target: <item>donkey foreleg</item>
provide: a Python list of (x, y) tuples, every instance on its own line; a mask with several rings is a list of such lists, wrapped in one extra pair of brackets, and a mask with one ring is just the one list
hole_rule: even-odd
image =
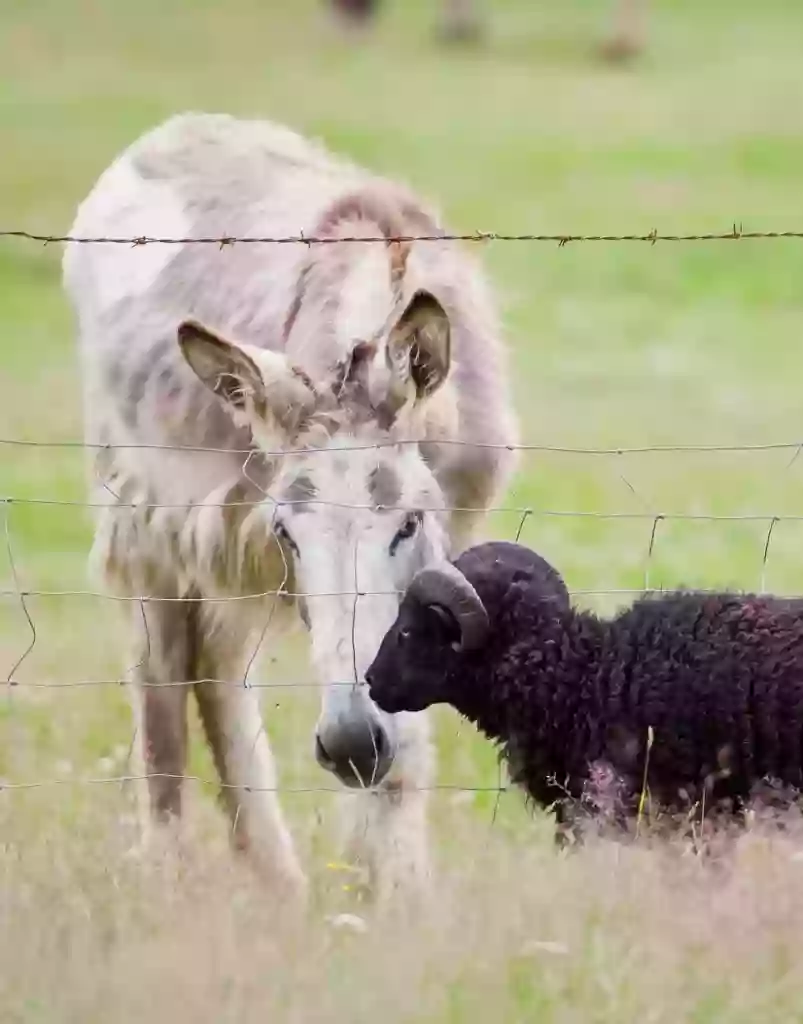
[(135, 721), (134, 754), (134, 770), (139, 787), (140, 826), (146, 842), (153, 837), (155, 826), (176, 826), (182, 811), (182, 784), (187, 760), (187, 702), (189, 686), (194, 677), (193, 652), (194, 621), (196, 610), (192, 602), (172, 597), (168, 599), (144, 599), (135, 612), (134, 624), (138, 634), (137, 659), (132, 671), (134, 686), (132, 696)]
[(202, 678), (194, 687), (201, 719), (221, 784), (221, 800), (230, 818), (232, 844), (245, 854), (264, 878), (292, 900), (305, 902), (307, 884), (279, 803), (276, 766), (262, 718), (258, 691), (245, 684), (241, 667), (243, 646), (238, 645), (235, 629), (212, 628), (206, 633), (201, 660)]

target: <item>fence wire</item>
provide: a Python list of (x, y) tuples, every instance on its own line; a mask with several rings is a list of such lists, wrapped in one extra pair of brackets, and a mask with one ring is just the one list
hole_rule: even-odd
[[(437, 445), (536, 453), (587, 456), (616, 456), (636, 454), (704, 453), (746, 453), (788, 450), (798, 453), (803, 446), (803, 439), (751, 444), (664, 444), (605, 447), (562, 446), (531, 443), (505, 444), (438, 437)], [(238, 449), (168, 444), (106, 443), (95, 443), (79, 440), (49, 440), (0, 437), (0, 446), (57, 449), (82, 449), (94, 451), (138, 451), (143, 450), (174, 451), (237, 455), (254, 455), (254, 448)], [(350, 451), (376, 450), (421, 444), (420, 439), (402, 438), (393, 440), (338, 446), (337, 452)], [(260, 449), (260, 454), (270, 458), (302, 454), (324, 454), (335, 450), (327, 447), (306, 447), (271, 450)]]
[[(513, 233), (477, 230), (468, 232), (400, 235), (320, 236), (311, 235), (261, 236), (162, 237), (145, 235), (89, 236), (35, 232), (22, 229), (0, 229), (0, 240), (15, 240), (48, 245), (112, 244), (133, 247), (152, 245), (205, 245), (225, 249), (237, 245), (317, 245), (413, 243), (546, 243), (562, 247), (577, 243), (695, 243), (761, 240), (803, 240), (803, 229), (774, 231), (746, 230), (737, 222), (727, 231), (679, 234), (658, 232), (607, 234), (549, 233)], [(41, 679), (19, 681), (14, 676), (37, 644), (36, 625), (28, 603), (30, 599), (82, 598), (139, 604), (147, 633), (146, 604), (166, 601), (237, 602), (270, 598), (353, 597), (355, 605), (359, 598), (398, 592), (361, 590), (356, 582), (353, 590), (310, 594), (279, 588), (255, 594), (176, 598), (148, 595), (126, 595), (79, 589), (50, 590), (26, 588), (19, 578), (8, 518), (12, 506), (107, 507), (101, 503), (8, 494), (0, 499), (4, 512), (5, 547), (13, 586), (0, 589), (0, 598), (17, 601), (29, 627), (29, 644), (13, 666), (6, 680), (9, 694), (22, 690), (71, 691), (96, 688), (193, 686), (197, 683), (240, 688), (244, 686), (260, 690), (319, 689), (325, 686), (354, 687), (355, 680), (338, 680), (325, 684), (309, 679), (260, 681), (207, 677), (196, 680), (132, 680), (131, 671), (121, 678), (84, 678), (57, 682)], [(803, 515), (678, 513), (674, 512), (608, 512), (538, 508), (529, 506), (493, 506), (483, 512), (517, 514), (520, 518), (516, 541), (529, 517), (651, 521), (643, 587), (572, 590), (572, 596), (636, 596), (656, 591), (648, 583), (658, 527), (665, 521), (766, 523), (761, 570), (762, 590), (773, 532), (780, 522), (803, 522)], [(571, 456), (599, 457), (635, 454), (756, 453), (790, 451), (789, 467), (800, 455), (803, 439), (753, 444), (676, 444), (603, 447), (578, 447), (521, 443), (513, 446), (439, 438), (438, 444)], [(145, 775), (131, 774), (79, 776), (23, 781), (0, 779), (0, 790), (21, 791), (79, 785), (121, 785), (157, 778), (183, 780), (219, 790), (244, 788), (195, 775), (149, 772)], [(0, 448), (166, 450), (252, 456), (254, 451), (178, 445), (142, 444), (109, 445), (73, 440), (44, 440), (2, 437)], [(497, 793), (497, 797), (508, 789), (501, 778), (496, 785), (480, 786), (446, 783), (412, 787), (427, 792)], [(253, 506), (263, 501), (171, 504), (115, 502), (115, 507), (148, 509)], [(279, 786), (271, 787), (247, 786), (246, 791), (286, 794), (343, 793), (343, 786)], [(337, 451), (376, 449), (419, 444), (417, 438), (345, 446)], [(305, 499), (305, 504), (332, 505), (343, 508), (366, 509), (374, 506)], [(299, 454), (301, 450), (287, 449), (262, 453), (271, 458)], [(323, 453), (330, 449), (304, 449), (304, 454)], [(448, 508), (443, 511), (473, 511), (469, 508)], [(260, 637), (260, 646), (270, 624), (270, 618)], [(249, 660), (249, 668), (259, 650), (259, 644)], [(277, 507), (295, 502), (271, 502)], [(412, 511), (400, 505), (385, 507)]]
[(107, 236), (90, 236), (38, 233), (20, 229), (0, 230), (0, 238), (22, 240), (44, 244), (111, 244), (137, 247), (156, 244), (167, 245), (211, 245), (222, 249), (241, 244), (279, 245), (302, 244), (307, 246), (344, 244), (438, 243), (449, 242), (482, 243), (496, 242), (551, 243), (560, 247), (576, 243), (645, 243), (654, 245), (660, 242), (679, 243), (762, 240), (803, 239), (803, 230), (761, 231), (746, 230), (737, 223), (727, 231), (679, 234), (661, 233), (656, 229), (645, 233), (595, 234), (561, 233), (512, 233), (478, 230), (460, 233), (438, 232), (429, 234), (369, 235), (362, 236), (314, 235), (299, 234), (280, 236), (238, 236), (230, 235), (208, 236), (167, 237), (144, 235)]
[[(395, 590), (371, 590), (358, 587), (358, 580), (351, 589), (314, 592), (288, 589), (286, 577), (280, 587), (258, 593), (173, 597), (144, 594), (121, 594), (98, 590), (29, 588), (20, 579), (13, 549), (9, 513), (14, 506), (47, 506), (82, 509), (108, 507), (99, 502), (8, 495), (0, 500), (5, 512), (5, 541), (13, 585), (0, 588), (0, 598), (18, 602), (29, 627), (30, 640), (6, 679), (8, 693), (101, 690), (142, 688), (194, 687), (197, 683), (228, 688), (250, 687), (267, 694), (294, 690), (319, 691), (326, 687), (354, 687), (354, 679), (340, 679), (325, 683), (306, 677), (247, 682), (242, 678), (203, 677), (196, 680), (135, 679), (131, 668), (119, 677), (60, 679), (37, 678), (18, 680), (14, 675), (36, 646), (38, 636), (31, 604), (37, 600), (90, 599), (138, 605), (143, 609), (149, 604), (164, 602), (202, 602), (211, 604), (263, 600), (267, 598), (354, 598), (400, 594)], [(762, 588), (774, 530), (781, 522), (803, 522), (803, 514), (743, 513), (739, 514), (633, 511), (603, 511), (504, 505), (489, 507), (485, 512), (514, 514), (519, 517), (517, 540), (530, 517), (651, 523), (645, 552), (644, 587), (571, 590), (573, 597), (633, 597), (657, 591), (648, 584), (658, 530), (663, 522), (751, 523), (766, 526), (761, 566)], [(561, 455), (618, 456), (623, 454), (722, 453), (791, 452), (787, 468), (795, 461), (803, 442), (794, 440), (763, 444), (675, 445), (618, 446), (613, 448), (572, 447), (525, 444), (510, 446), (529, 452), (556, 452)], [(59, 778), (0, 780), (0, 790), (25, 791), (67, 786), (125, 785), (153, 778), (181, 778), (206, 788), (239, 788), (195, 775), (174, 776), (158, 772), (143, 774), (112, 772), (102, 775), (67, 775)], [(115, 503), (113, 508), (221, 508), (264, 503), (263, 497), (257, 501), (169, 504), (143, 502)], [(510, 789), (501, 778), (497, 785), (467, 785), (452, 782), (416, 787), (428, 792), (503, 793)], [(75, 441), (41, 441), (11, 437), (0, 439), (0, 446), (55, 449), (106, 448)], [(293, 786), (281, 784), (274, 787), (248, 786), (248, 790), (290, 794), (343, 793), (342, 785)], [(305, 502), (357, 510), (374, 509), (371, 505), (311, 499)], [(267, 625), (250, 660), (255, 658), (267, 630)], [(409, 510), (404, 505), (389, 505), (389, 509)], [(362, 450), (383, 445), (358, 445)], [(277, 507), (284, 503), (269, 502)]]
[[(322, 793), (343, 794), (344, 786), (264, 786), (254, 785), (242, 786), (196, 775), (161, 772), (152, 772), (144, 775), (80, 776), (16, 782), (12, 781), (0, 781), (0, 790), (18, 791), (80, 785), (122, 785), (135, 782), (144, 782), (150, 779), (164, 779), (195, 783), (221, 790), (233, 790), (257, 793), (298, 794), (315, 794)], [(434, 783), (428, 786), (419, 785), (408, 789), (418, 792), (503, 793), (507, 791), (507, 786), (472, 786), (448, 783)]]

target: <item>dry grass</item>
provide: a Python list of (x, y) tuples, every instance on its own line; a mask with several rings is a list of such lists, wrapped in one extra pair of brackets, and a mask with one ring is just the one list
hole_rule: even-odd
[[(90, 1024), (94, 1021), (215, 1024), (225, 1021), (432, 1021), (499, 1020), (656, 1022), (702, 1021), (787, 1022), (796, 1018), (803, 995), (803, 965), (798, 954), (803, 888), (799, 825), (783, 836), (757, 827), (707, 860), (674, 843), (620, 845), (595, 839), (578, 852), (561, 854), (529, 835), (515, 838), (461, 821), (459, 837), (464, 856), (441, 866), (433, 898), (415, 920), (392, 911), (363, 914), (364, 931), (324, 919), (326, 900), (316, 899), (305, 922), (283, 919), (241, 865), (232, 863), (224, 844), (208, 843), (202, 856), (148, 867), (127, 857), (118, 834), (98, 810), (78, 824), (83, 836), (67, 835), (56, 819), (43, 826), (35, 842), (7, 841), (0, 852), (3, 931), (0, 982), (4, 1021)], [(19, 836), (19, 821), (10, 820), (6, 804), (1, 825), (3, 835)]]

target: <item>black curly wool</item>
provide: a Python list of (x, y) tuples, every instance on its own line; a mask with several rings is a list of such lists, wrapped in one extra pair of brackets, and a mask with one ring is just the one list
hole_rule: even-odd
[[(512, 545), (505, 571), (493, 573), (491, 546), (479, 546), (454, 562), (483, 599), (491, 624), (485, 647), (459, 658), (446, 646), (433, 646), (421, 677), (431, 681), (441, 672), (437, 696), (427, 703), (449, 703), (498, 745), (509, 761), (511, 777), (540, 805), (549, 805), (584, 796), (594, 764), (607, 764), (621, 782), (625, 818), (633, 814), (646, 775), (651, 800), (671, 810), (702, 798), (738, 811), (756, 783), (767, 777), (794, 788), (803, 786), (803, 602), (760, 596), (685, 592), (645, 597), (609, 621), (570, 607), (560, 576), (531, 572), (526, 580), (514, 580)], [(523, 562), (532, 565), (533, 553), (521, 548)]]
[(685, 593), (643, 599), (609, 622), (590, 613), (572, 610), (546, 614), (531, 592), (509, 589), (494, 611), (492, 640), (450, 692), (455, 708), (511, 753), (511, 774), (539, 804), (581, 795), (593, 762), (606, 761), (623, 779), (632, 799), (642, 788), (649, 728), (653, 731), (647, 774), (651, 796), (666, 807), (678, 806), (681, 790), (695, 799), (706, 780), (713, 780), (711, 802), (726, 798), (746, 799), (754, 783), (766, 776), (799, 788), (803, 782), (803, 607), (765, 597)]

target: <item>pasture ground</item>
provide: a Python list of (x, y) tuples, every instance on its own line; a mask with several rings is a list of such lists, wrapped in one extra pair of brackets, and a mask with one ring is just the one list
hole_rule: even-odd
[[(318, 927), (285, 933), (229, 859), (209, 789), (190, 787), (202, 858), (177, 877), (141, 877), (125, 857), (131, 801), (123, 786), (75, 782), (124, 775), (131, 728), (122, 687), (64, 685), (119, 677), (126, 663), (117, 609), (91, 597), (31, 598), (37, 640), (0, 703), (0, 778), (13, 783), (61, 779), (64, 784), (0, 792), (0, 1016), (10, 1022), (330, 1020), (535, 1021), (791, 1021), (803, 1015), (799, 940), (803, 874), (792, 844), (744, 843), (731, 867), (719, 873), (667, 851), (596, 846), (568, 859), (553, 854), (546, 820), (525, 814), (518, 794), (494, 794), (438, 792), (432, 798), (441, 881), (425, 921), (370, 925), (367, 936)], [(803, 8), (793, 0), (655, 0), (648, 54), (628, 69), (604, 66), (592, 52), (608, 11), (598, 0), (502, 0), (494, 6), (495, 35), (484, 51), (443, 52), (431, 40), (432, 17), (424, 0), (389, 4), (374, 36), (358, 47), (333, 39), (314, 0), (181, 0), (127, 4), (105, 0), (5, 0), (0, 13), (0, 227), (60, 232), (106, 163), (135, 136), (172, 112), (193, 108), (275, 117), (316, 135), (358, 160), (405, 178), (439, 203), (456, 229), (588, 233), (800, 229), (803, 146)], [(488, 244), (484, 253), (506, 317), (525, 441), (541, 445), (611, 448), (657, 445), (761, 444), (800, 441), (803, 313), (800, 240), (657, 244)], [(532, 508), (521, 537), (558, 565), (580, 601), (609, 611), (628, 596), (614, 591), (680, 584), (803, 591), (803, 520), (803, 480), (803, 461), (789, 448), (748, 452), (580, 454), (533, 452), (526, 456), (507, 505)], [(0, 242), (0, 436), (59, 441), (81, 438), (80, 403), (72, 320), (60, 289), (58, 248), (11, 240)], [(0, 448), (0, 493), (20, 499), (1, 508), (0, 578), (4, 592), (15, 589), (12, 563), (25, 590), (84, 591), (89, 532), (86, 511), (69, 505), (26, 505), (22, 498), (81, 502), (85, 469), (76, 449)], [(331, 863), (331, 828), (337, 793), (287, 794), (283, 801), (325, 914), (349, 908), (348, 875)], [(287, 788), (329, 786), (310, 754), (315, 688), (282, 686), (264, 691), (266, 720)], [(449, 712), (438, 713), (441, 782), (480, 787), (497, 783), (495, 755)], [(0, 670), (3, 679), (29, 645), (30, 631), (18, 598), (0, 601)], [(309, 681), (300, 632), (269, 648), (268, 682)], [(522, 516), (511, 511), (491, 517), (491, 533), (512, 538)], [(649, 547), (656, 514), (763, 516), (749, 520), (660, 520)], [(212, 767), (196, 741), (190, 771), (209, 778)], [(628, 513), (625, 517), (551, 516), (549, 512)]]

